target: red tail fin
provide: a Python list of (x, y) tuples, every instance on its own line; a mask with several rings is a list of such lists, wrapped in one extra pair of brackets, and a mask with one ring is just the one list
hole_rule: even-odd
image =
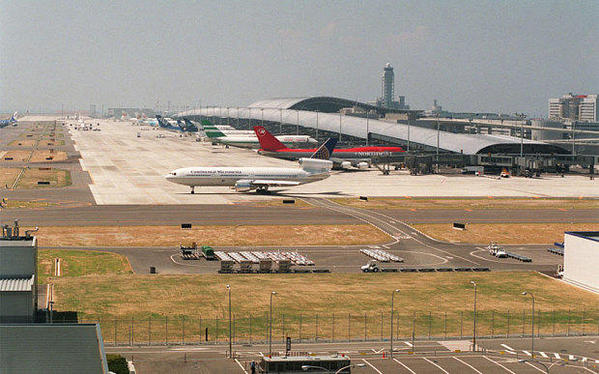
[(261, 148), (266, 151), (275, 151), (283, 149), (287, 149), (287, 147), (283, 144), (274, 136), (267, 131), (264, 127), (260, 126), (254, 126), (254, 131), (256, 134), (260, 143)]

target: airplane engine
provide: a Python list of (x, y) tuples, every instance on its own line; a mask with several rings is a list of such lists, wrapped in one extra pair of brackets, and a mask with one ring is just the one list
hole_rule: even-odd
[(351, 162), (347, 161), (342, 161), (340, 165), (341, 169), (349, 169), (351, 166)]
[(358, 168), (361, 169), (367, 169), (369, 166), (370, 165), (366, 162), (359, 162), (357, 165)]
[(252, 181), (246, 180), (240, 180), (236, 182), (234, 188), (236, 192), (246, 192), (250, 191), (255, 188), (254, 187), (251, 182)]

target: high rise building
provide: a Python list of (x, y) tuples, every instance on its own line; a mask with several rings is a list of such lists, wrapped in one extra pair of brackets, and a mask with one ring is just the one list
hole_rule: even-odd
[(566, 119), (570, 120), (592, 122), (597, 122), (599, 116), (598, 109), (598, 95), (574, 95), (571, 93), (558, 98), (550, 98), (548, 107), (549, 111), (549, 119), (560, 120)]
[(395, 83), (394, 70), (390, 63), (387, 63), (384, 68), (384, 70), (381, 79), (381, 97), (377, 99), (377, 105), (384, 108), (395, 109), (410, 109), (405, 103), (405, 96), (398, 96), (398, 101), (395, 100)]

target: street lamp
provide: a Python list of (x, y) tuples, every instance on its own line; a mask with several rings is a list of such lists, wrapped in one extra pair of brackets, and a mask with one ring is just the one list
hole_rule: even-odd
[(229, 357), (231, 358), (233, 357), (232, 348), (232, 322), (231, 301), (231, 288), (229, 284), (227, 284), (226, 287), (228, 291), (228, 295), (229, 313)]
[(391, 303), (391, 310), (390, 331), (390, 359), (394, 358), (393, 357), (393, 327), (394, 307), (394, 298), (395, 294), (401, 292), (399, 291), (401, 290), (397, 289), (392, 292)]
[[(317, 369), (322, 370), (326, 372), (330, 372), (332, 371), (328, 369), (321, 366), (311, 365), (302, 365), (301, 367), (303, 371), (307, 371), (311, 369)], [(336, 373), (334, 374), (338, 374), (340, 373), (344, 370), (349, 368), (360, 367), (365, 367), (365, 363), (359, 363), (357, 364), (351, 364), (343, 367), (334, 372)]]
[(272, 356), (272, 312), (273, 296), (277, 294), (275, 291), (272, 291), (270, 295), (270, 299), (269, 326), (269, 356)]
[(533, 294), (529, 292), (525, 291), (521, 293), (523, 294), (521, 295), (530, 295), (532, 299), (532, 322), (531, 341), (531, 350), (532, 358), (534, 359), (534, 328), (535, 308), (535, 299)]
[(264, 126), (264, 117), (263, 112), (264, 114), (264, 110), (262, 107), (261, 109), (261, 126)]
[(472, 281), (470, 281), (474, 288), (474, 310), (473, 331), (473, 351), (476, 351), (476, 328), (477, 308), (477, 286), (476, 282)]

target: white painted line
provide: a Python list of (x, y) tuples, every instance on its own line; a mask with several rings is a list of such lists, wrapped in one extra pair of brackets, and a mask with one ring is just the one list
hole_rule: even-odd
[(557, 353), (553, 353), (555, 357), (555, 358), (560, 359), (561, 359), (560, 355)]
[(413, 347), (413, 344), (409, 343), (411, 342), (405, 341), (404, 342), (405, 344), (410, 347)]
[(537, 370), (538, 371), (540, 371), (541, 373), (545, 373), (547, 372), (533, 365), (529, 362), (525, 362), (527, 365)]
[(581, 362), (585, 362), (589, 359), (587, 357), (582, 357)]
[(531, 356), (533, 355), (529, 352), (525, 350), (522, 351), (522, 352), (529, 356)]
[(539, 354), (544, 358), (548, 358), (548, 356), (545, 352), (539, 351)]
[(245, 374), (249, 374), (248, 373), (242, 365), (238, 360), (239, 359), (235, 359), (235, 361), (243, 371)]
[(407, 366), (398, 360), (394, 358), (392, 359), (399, 364), (411, 373), (414, 374), (415, 374), (417, 373), (412, 370)]
[(506, 350), (505, 352), (509, 353), (510, 354), (516, 355), (517, 353), (517, 352)]
[(500, 345), (508, 350), (512, 351), (516, 351), (514, 349), (509, 346), (505, 344), (500, 344)]
[(467, 366), (476, 372), (480, 374), (484, 374), (478, 370), (471, 365), (460, 359), (454, 356), (453, 357), (454, 359), (463, 364)]
[(363, 359), (361, 360), (373, 369), (379, 374), (383, 374), (383, 373), (370, 363), (365, 359)]
[(575, 361), (577, 360), (575, 356), (570, 354), (569, 356), (569, 360), (571, 361)]
[(589, 372), (596, 374), (596, 372), (590, 369), (583, 366), (581, 366), (581, 368)]
[(440, 369), (443, 373), (448, 374), (450, 373), (445, 370), (440, 366), (434, 362), (430, 360), (425, 357), (422, 357), (424, 360), (435, 366)]
[(483, 355), (482, 357), (495, 364), (506, 370), (508, 372), (512, 374), (517, 374), (506, 367), (502, 365), (498, 362), (495, 361), (491, 359), (486, 356)]

